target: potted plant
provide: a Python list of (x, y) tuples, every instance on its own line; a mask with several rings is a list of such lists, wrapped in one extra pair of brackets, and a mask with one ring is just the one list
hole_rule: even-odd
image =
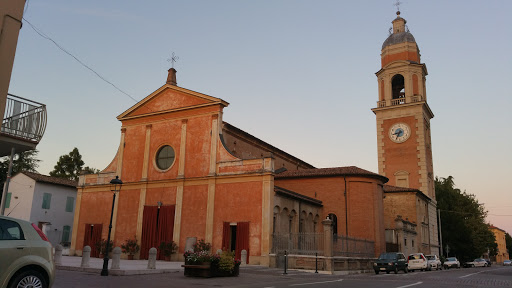
[(137, 239), (127, 239), (121, 246), (122, 252), (128, 255), (128, 260), (133, 260), (134, 256), (140, 249), (140, 247), (137, 242)]
[(159, 249), (163, 255), (165, 261), (170, 261), (170, 259), (171, 255), (175, 253), (177, 250), (177, 244), (173, 241), (169, 241), (171, 242), (161, 242), (159, 248)]
[[(99, 253), (99, 258), (104, 258), (104, 257), (107, 253), (106, 248), (107, 244), (107, 240), (106, 239), (102, 239), (95, 244), (96, 248)], [(109, 250), (108, 253), (111, 253), (113, 249), (114, 244), (112, 240), (110, 240)]]

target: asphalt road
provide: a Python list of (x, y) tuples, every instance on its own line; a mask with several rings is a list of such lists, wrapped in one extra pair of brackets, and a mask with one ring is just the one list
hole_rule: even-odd
[(239, 277), (223, 277), (206, 279), (185, 277), (182, 272), (163, 274), (128, 276), (113, 276), (103, 277), (97, 274), (71, 271), (57, 270), (54, 288), (71, 287), (111, 287), (115, 288), (128, 287), (248, 287), (252, 288), (317, 287), (321, 288), (342, 287), (360, 287), (401, 288), (411, 287), (415, 288), (432, 287), (440, 288), (471, 287), (512, 287), (512, 267), (495, 266), (491, 267), (467, 268), (433, 271), (391, 274), (382, 274), (377, 275), (373, 273), (349, 275), (335, 275), (317, 274), (299, 271), (288, 271), (288, 275), (284, 275), (282, 270), (260, 267), (241, 268)]

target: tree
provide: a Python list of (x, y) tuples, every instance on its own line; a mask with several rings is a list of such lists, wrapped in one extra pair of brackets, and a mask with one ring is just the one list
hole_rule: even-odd
[(69, 154), (60, 156), (58, 161), (56, 165), (54, 166), (54, 170), (50, 172), (50, 176), (64, 178), (77, 181), (83, 166), (84, 162), (76, 146)]
[(446, 178), (435, 178), (435, 185), (437, 204), (438, 209), (440, 209), (442, 228), (443, 245), (449, 245), (450, 249), (450, 255), (455, 255), (464, 261), (472, 260), (489, 251), (490, 256), (496, 255), (497, 247), (494, 234), (489, 229), (489, 225), (484, 221), (487, 214), (482, 204), (480, 204), (474, 195), (463, 192), (455, 186), (452, 175)]
[[(31, 150), (23, 152), (14, 155), (13, 159), (12, 176), (19, 172), (24, 171), (32, 172), (37, 173), (36, 169), (39, 165), (40, 160), (36, 158), (38, 153), (38, 150)], [(10, 160), (10, 156), (0, 158), (0, 183), (2, 183), (1, 189), (3, 189), (3, 184), (7, 178), (8, 169)]]
[(506, 247), (507, 251), (509, 254), (509, 256), (511, 252), (512, 254), (512, 238), (510, 234), (508, 233), (505, 234)]

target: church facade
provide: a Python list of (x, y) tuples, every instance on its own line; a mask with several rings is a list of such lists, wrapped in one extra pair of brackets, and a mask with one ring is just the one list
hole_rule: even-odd
[[(426, 101), (425, 77), (427, 73), (425, 64), (420, 64), (418, 48), (411, 34), (405, 30), (405, 20), (398, 16), (393, 23), (395, 31), (384, 43), (382, 51), (382, 68), (377, 74), (379, 86), (378, 107), (371, 110), (376, 114), (379, 170), (378, 174), (354, 166), (346, 167), (318, 168), (224, 121), (223, 114), (229, 103), (224, 100), (177, 86), (175, 68), (169, 69), (165, 84), (117, 117), (122, 126), (118, 151), (107, 168), (97, 174), (80, 175), (70, 253), (80, 255), (84, 246), (89, 245), (93, 256), (98, 254), (94, 243), (107, 238), (110, 215), (113, 209), (111, 238), (118, 247), (127, 239), (136, 239), (142, 248), (135, 258), (147, 259), (149, 247), (158, 247), (161, 242), (173, 241), (179, 246), (174, 260), (183, 260), (182, 256), (199, 238), (211, 243), (213, 252), (219, 249), (233, 250), (239, 259), (243, 249), (248, 252), (247, 263), (269, 266), (279, 252), (279, 239), (292, 239), (293, 234), (304, 245), (304, 235), (319, 235), (325, 232), (325, 223), (332, 223), (332, 239), (343, 249), (349, 241), (366, 244), (362, 255), (367, 259), (378, 256), (382, 252), (397, 249), (406, 253), (419, 252), (438, 254), (436, 210), (429, 122), (433, 115)], [(124, 182), (115, 202), (109, 181), (117, 176)], [(345, 251), (334, 251), (333, 257), (350, 255)]]
[(372, 109), (376, 116), (377, 124), (377, 134), (379, 174), (389, 178), (388, 185), (383, 188), (386, 196), (384, 200), (386, 235), (389, 250), (402, 251), (408, 253), (418, 252), (440, 255), (438, 236), (437, 211), (436, 205), (430, 125), (430, 121), (434, 116), (427, 102), (426, 85), (427, 67), (420, 59), (420, 51), (414, 37), (408, 30), (405, 19), (397, 11), (397, 18), (392, 21), (392, 32), (382, 45), (381, 58), (381, 69), (377, 72), (379, 97), (376, 108)]

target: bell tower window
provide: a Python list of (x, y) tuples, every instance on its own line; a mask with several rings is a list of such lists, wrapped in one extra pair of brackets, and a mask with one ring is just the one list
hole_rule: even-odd
[(394, 99), (405, 98), (404, 83), (404, 78), (402, 75), (398, 74), (392, 77), (392, 99)]

